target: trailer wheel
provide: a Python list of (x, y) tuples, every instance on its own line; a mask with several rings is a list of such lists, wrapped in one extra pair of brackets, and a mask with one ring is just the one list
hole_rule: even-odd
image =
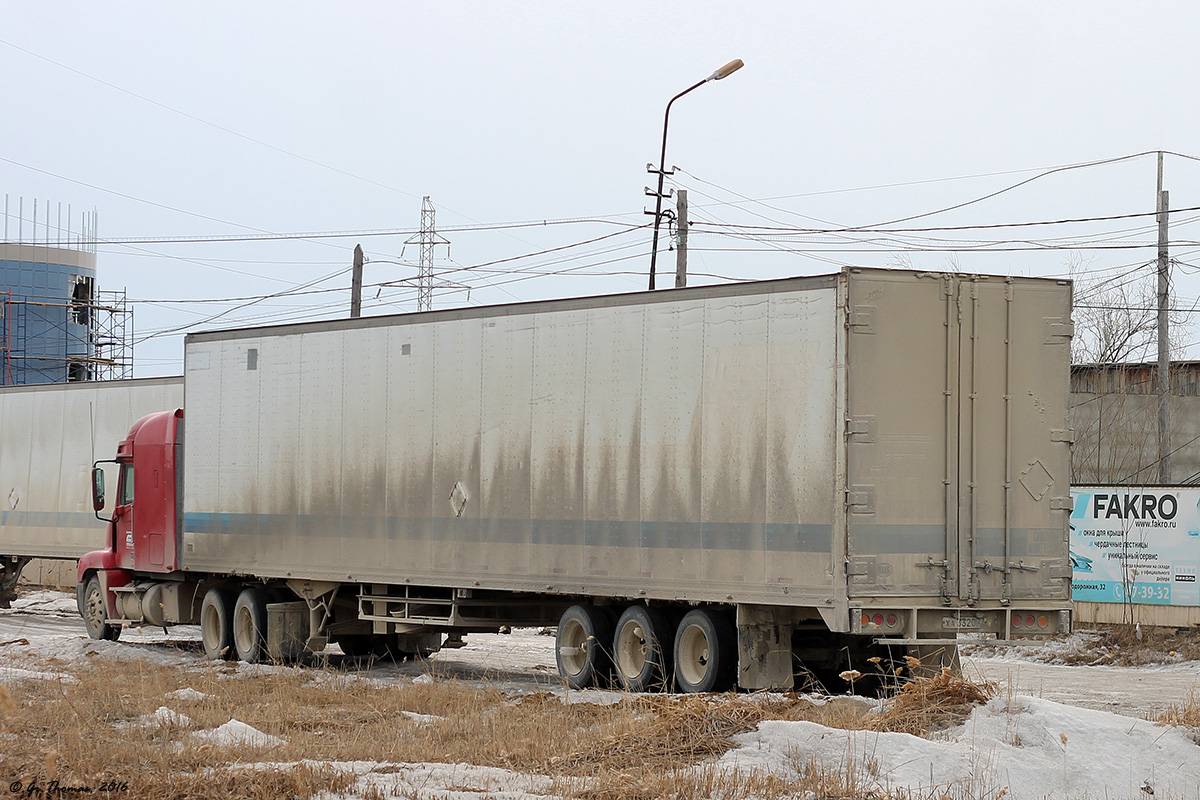
[(89, 637), (93, 639), (115, 641), (119, 638), (121, 628), (107, 623), (108, 618), (104, 595), (98, 577), (94, 575), (82, 586), (82, 591), (79, 596), (79, 608)]
[(571, 688), (580, 689), (606, 684), (611, 668), (611, 657), (607, 649), (612, 640), (613, 632), (611, 618), (605, 610), (589, 605), (573, 605), (564, 612), (559, 622), (556, 635), (556, 658), (559, 674), (566, 679)]
[(237, 655), (233, 641), (232, 628), (232, 616), (234, 596), (231, 590), (221, 587), (215, 587), (208, 590), (203, 599), (200, 616), (200, 625), (203, 648), (207, 658), (211, 660), (233, 660)]
[(736, 630), (726, 614), (706, 609), (695, 609), (686, 614), (680, 622), (674, 638), (675, 679), (677, 688), (684, 692), (723, 692), (731, 686), (736, 667)]
[(669, 663), (671, 628), (668, 618), (662, 610), (636, 604), (626, 609), (617, 622), (613, 649), (617, 678), (625, 689), (638, 692), (663, 690), (672, 673)]
[(234, 607), (232, 623), (232, 637), (238, 659), (250, 663), (257, 663), (266, 659), (266, 633), (267, 621), (265, 592), (259, 587), (247, 587), (241, 591)]

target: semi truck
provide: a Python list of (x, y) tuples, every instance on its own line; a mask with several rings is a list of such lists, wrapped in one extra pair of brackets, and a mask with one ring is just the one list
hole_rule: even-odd
[(97, 520), (88, 501), (91, 468), (98, 454), (110, 452), (114, 442), (125, 436), (131, 424), (149, 412), (183, 404), (182, 377), (0, 387), (0, 607), (4, 607), (14, 598), (17, 581), (33, 559), (60, 565), (64, 586), (75, 585), (75, 561), (85, 553), (106, 547), (106, 526)]
[(1070, 630), (1072, 573), (1068, 554), (1070, 281), (855, 268), (823, 276), (197, 333), (185, 340), (184, 404), (139, 419), (93, 475), (93, 506), (108, 524), (107, 546), (80, 558), (78, 604), (91, 637), (116, 638), (123, 626), (198, 624), (207, 657), (293, 660), (337, 642), (346, 653), (428, 654), (469, 634), (519, 625), (556, 626), (557, 668), (573, 688), (616, 682), (631, 690), (789, 689), (805, 674), (829, 678), (849, 668), (868, 673), (898, 654), (951, 653), (964, 631), (1006, 642)]

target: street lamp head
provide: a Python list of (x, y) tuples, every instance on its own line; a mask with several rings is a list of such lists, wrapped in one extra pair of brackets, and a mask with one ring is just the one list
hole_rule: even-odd
[(744, 62), (740, 59), (734, 59), (718, 69), (706, 80), (710, 81), (723, 79), (744, 66)]

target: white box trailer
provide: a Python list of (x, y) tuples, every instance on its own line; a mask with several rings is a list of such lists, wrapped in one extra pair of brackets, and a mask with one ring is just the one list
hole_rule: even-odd
[(123, 437), (134, 422), (145, 414), (183, 403), (183, 380), (180, 376), (167, 378), (0, 387), (0, 603), (10, 601), (20, 572), (30, 559), (74, 560), (105, 545), (105, 528), (88, 503), (90, 469), (95, 460), (110, 454), (114, 442)]
[[(492, 630), (503, 624), (559, 622), (559, 669), (577, 686), (599, 678), (610, 656), (623, 683), (637, 688), (672, 679), (682, 688), (710, 688), (734, 676), (745, 689), (793, 686), (794, 658), (825, 677), (882, 651), (878, 645), (952, 645), (959, 631), (987, 632), (1003, 639), (1070, 628), (1068, 366), (1070, 283), (1041, 279), (850, 269), (818, 277), (194, 334), (185, 341), (185, 415), (175, 434), (184, 465), (177, 531), (179, 561), (170, 579), (196, 588), (173, 612), (185, 618), (212, 594), (211, 652), (230, 647), (222, 620), (235, 616), (232, 591), (256, 583), (310, 607), (309, 647), (423, 633)], [(136, 594), (156, 581), (135, 572), (123, 592)]]

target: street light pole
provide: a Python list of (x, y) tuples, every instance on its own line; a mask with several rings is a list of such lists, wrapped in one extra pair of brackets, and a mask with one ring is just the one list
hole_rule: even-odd
[(665, 110), (662, 143), (657, 183), (655, 216), (649, 277), (649, 289), (654, 290), (659, 229), (662, 216), (663, 187), (665, 175), (665, 159), (669, 116), (672, 104), (680, 98), (708, 82), (723, 79), (739, 69), (744, 65), (742, 59), (736, 59), (726, 64), (707, 77), (674, 96), (668, 103)]

